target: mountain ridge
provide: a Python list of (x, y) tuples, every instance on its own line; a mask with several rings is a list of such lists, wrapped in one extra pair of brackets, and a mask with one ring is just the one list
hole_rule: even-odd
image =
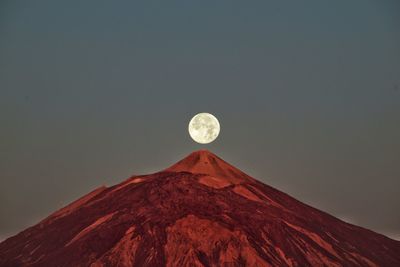
[(0, 243), (0, 267), (31, 266), (89, 266), (93, 267), (108, 266), (400, 266), (400, 242), (357, 226), (347, 223), (303, 203), (284, 193), (249, 176), (209, 151), (196, 151), (164, 170), (153, 174), (133, 176), (122, 182), (110, 187), (100, 187), (52, 214), (37, 224)]

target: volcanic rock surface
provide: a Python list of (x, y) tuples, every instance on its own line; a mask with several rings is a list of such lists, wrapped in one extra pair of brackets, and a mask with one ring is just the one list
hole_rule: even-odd
[(115, 186), (99, 188), (49, 216), (38, 224), (0, 243), (0, 267), (37, 266), (55, 267), (62, 266), (75, 267), (130, 266), (300, 266), (400, 266), (400, 242), (391, 239), (363, 228), (352, 225), (302, 203), (287, 195), (250, 177), (208, 151), (196, 151), (166, 170), (150, 175), (135, 176)]

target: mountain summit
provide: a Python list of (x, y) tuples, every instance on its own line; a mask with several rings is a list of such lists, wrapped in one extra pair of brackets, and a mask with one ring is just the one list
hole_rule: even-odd
[(192, 153), (183, 159), (164, 171), (181, 172), (189, 172), (195, 174), (203, 174), (214, 178), (218, 178), (233, 183), (233, 184), (248, 181), (253, 179), (238, 169), (226, 162), (214, 154), (207, 150), (200, 150)]
[(108, 266), (305, 266), (400, 266), (400, 242), (391, 239), (363, 228), (346, 223), (330, 215), (306, 205), (283, 193), (252, 178), (208, 151), (202, 150), (194, 152), (174, 165), (160, 172), (148, 175), (134, 176), (119, 184), (109, 187), (100, 187), (51, 215), (36, 225), (0, 243), (0, 267), (33, 266), (83, 266), (97, 267)]

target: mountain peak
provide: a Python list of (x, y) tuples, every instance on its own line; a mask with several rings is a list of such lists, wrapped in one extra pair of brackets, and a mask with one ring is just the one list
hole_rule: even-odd
[(191, 157), (199, 157), (203, 159), (210, 158), (218, 158), (215, 154), (210, 151), (206, 149), (202, 149), (194, 151), (191, 153), (186, 157), (184, 159)]
[(327, 214), (302, 203), (283, 193), (248, 176), (207, 150), (200, 150), (192, 153), (163, 172), (134, 177), (117, 185), (97, 189), (53, 214), (38, 224), (0, 243), (0, 267), (13, 266), (39, 267), (44, 266), (118, 266), (122, 267), (135, 266), (149, 267), (154, 266), (271, 266), (400, 266), (400, 243), (368, 230), (341, 221)]
[(217, 156), (213, 153), (207, 150), (199, 150), (193, 152), (178, 162), (164, 171), (179, 172), (188, 172), (196, 174), (202, 174), (225, 179), (235, 183), (248, 180), (246, 178), (252, 179), (241, 171), (223, 160)]

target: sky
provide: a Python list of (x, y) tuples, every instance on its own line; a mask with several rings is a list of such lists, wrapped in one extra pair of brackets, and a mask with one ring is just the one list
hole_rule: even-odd
[[(317, 208), (348, 222), (359, 225), (400, 240), (400, 2), (363, 0), (255, 1), (79, 1), (42, 0), (34, 1), (2, 0), (0, 7), (0, 241), (42, 220), (51, 213), (101, 185), (109, 186), (120, 182), (134, 174), (145, 174), (165, 169), (194, 150), (208, 149), (253, 177)], [(193, 142), (188, 134), (187, 125), (192, 116), (200, 112), (213, 113), (221, 123), (221, 134), (215, 142), (204, 146)]]

